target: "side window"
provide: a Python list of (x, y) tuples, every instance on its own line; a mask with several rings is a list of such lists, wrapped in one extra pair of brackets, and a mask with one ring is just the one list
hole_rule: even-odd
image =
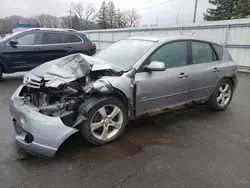
[(212, 44), (213, 47), (217, 53), (219, 59), (220, 61), (223, 57), (223, 47), (219, 45), (215, 44)]
[(179, 42), (175, 42), (167, 44), (159, 48), (150, 58), (150, 62), (155, 61), (165, 62), (167, 68), (171, 68), (176, 67), (183, 66), (187, 64), (187, 42), (185, 41), (177, 41)]
[(18, 43), (18, 45), (31, 45), (44, 44), (44, 34), (39, 32), (35, 32), (37, 33), (29, 33), (21, 36), (15, 39)]
[(192, 50), (192, 52), (193, 64), (197, 64), (202, 63), (211, 62), (215, 60), (215, 55), (212, 49), (208, 43), (200, 42), (191, 42)]
[(76, 35), (70, 34), (69, 36), (70, 38), (70, 42), (73, 43), (82, 42), (82, 40)]
[(64, 40), (61, 34), (59, 33), (47, 33), (47, 44), (53, 44), (64, 43), (64, 41), (62, 40)]

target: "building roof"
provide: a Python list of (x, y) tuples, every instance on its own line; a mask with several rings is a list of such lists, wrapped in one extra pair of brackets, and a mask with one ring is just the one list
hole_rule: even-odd
[(15, 24), (17, 25), (13, 25), (12, 28), (12, 29), (21, 28), (33, 28), (37, 26), (34, 24)]

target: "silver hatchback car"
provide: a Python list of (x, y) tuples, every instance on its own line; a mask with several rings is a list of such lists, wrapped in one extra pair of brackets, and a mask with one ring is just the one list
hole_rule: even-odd
[(209, 108), (219, 111), (226, 109), (231, 102), (237, 83), (237, 65), (232, 59), (227, 49), (220, 45), (212, 42), (184, 37), (154, 36), (127, 38), (113, 44), (93, 57), (80, 54), (75, 54), (46, 63), (32, 70), (24, 77), (22, 85), (16, 90), (11, 99), (10, 112), (14, 116), (12, 120), (17, 134), (16, 139), (18, 145), (28, 152), (47, 158), (51, 158), (66, 139), (73, 134), (80, 131), (87, 141), (96, 145), (102, 145), (117, 139), (123, 132), (129, 120), (175, 110), (193, 104), (207, 104)]

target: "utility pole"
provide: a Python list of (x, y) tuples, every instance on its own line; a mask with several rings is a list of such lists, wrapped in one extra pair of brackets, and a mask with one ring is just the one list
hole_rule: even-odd
[(179, 18), (179, 13), (177, 13), (176, 22), (176, 24), (178, 24)]
[(70, 24), (70, 28), (73, 29), (73, 24), (72, 15), (72, 11), (70, 9), (69, 14), (69, 18)]
[(198, 0), (195, 0), (195, 4), (194, 11), (193, 23), (197, 22), (196, 21), (196, 16), (197, 10)]

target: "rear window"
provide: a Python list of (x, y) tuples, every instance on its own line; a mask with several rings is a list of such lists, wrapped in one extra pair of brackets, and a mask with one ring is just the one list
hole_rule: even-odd
[(82, 41), (77, 35), (69, 34), (70, 40), (70, 42), (74, 43), (77, 42), (82, 42)]
[(215, 44), (212, 44), (212, 45), (216, 52), (219, 59), (220, 61), (223, 57), (223, 47), (219, 45)]
[(63, 43), (63, 37), (59, 34), (61, 33), (47, 33), (47, 44), (54, 44)]
[(85, 41), (90, 41), (85, 34), (82, 34), (80, 35), (84, 42)]

